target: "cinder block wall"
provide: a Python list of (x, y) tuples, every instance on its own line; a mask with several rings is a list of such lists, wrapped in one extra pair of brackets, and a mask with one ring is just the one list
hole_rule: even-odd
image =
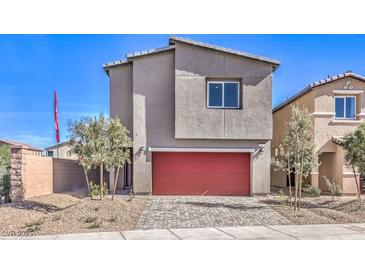
[(27, 153), (29, 151), (24, 151), (23, 158), (23, 176), (24, 198), (26, 199), (31, 197), (44, 195), (53, 193), (53, 186), (52, 182), (53, 180), (53, 173), (52, 158), (47, 157), (43, 157), (37, 156)]
[[(76, 160), (64, 159), (57, 158), (53, 158), (53, 190), (55, 193), (60, 192), (73, 191), (81, 189), (87, 189), (86, 179), (84, 173), (82, 166), (80, 166)], [(98, 182), (98, 174), (97, 170), (89, 170), (88, 173), (89, 180), (94, 182)]]
[[(49, 157), (44, 157), (37, 155), (26, 149), (20, 147), (20, 148), (11, 148), (11, 197), (12, 201), (19, 201), (37, 196), (45, 195), (53, 193), (73, 191), (87, 188), (85, 177), (83, 169), (76, 160), (55, 158)], [(91, 170), (88, 172), (89, 180), (95, 182), (99, 182), (97, 170)], [(107, 179), (108, 175), (106, 172), (105, 176)]]

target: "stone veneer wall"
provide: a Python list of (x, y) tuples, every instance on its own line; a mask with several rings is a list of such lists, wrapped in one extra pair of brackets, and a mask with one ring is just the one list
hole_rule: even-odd
[(20, 200), (23, 198), (24, 192), (22, 181), (22, 149), (18, 148), (11, 148), (11, 166), (10, 177), (11, 183), (10, 196), (12, 201), (15, 201)]

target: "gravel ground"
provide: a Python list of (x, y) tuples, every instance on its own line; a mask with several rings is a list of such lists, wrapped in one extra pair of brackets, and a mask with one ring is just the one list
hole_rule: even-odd
[(349, 223), (365, 223), (365, 210), (361, 210), (357, 208), (357, 202), (356, 197), (342, 197), (333, 199), (328, 196), (322, 196), (318, 198), (314, 198), (308, 197), (302, 198), (302, 207), (299, 213), (294, 213), (292, 209), (288, 206), (282, 206), (282, 205), (278, 196), (268, 196), (260, 199), (260, 201), (271, 206), (275, 210), (290, 220), (295, 224), (331, 224), (338, 223), (336, 224)]
[(0, 206), (0, 235), (13, 236), (72, 233), (87, 232), (133, 230), (144, 208), (147, 200), (142, 197), (136, 197), (130, 201), (124, 197), (116, 197), (114, 201), (109, 198), (104, 199), (103, 201), (82, 197), (82, 195), (70, 194), (52, 194), (30, 199), (21, 203)]

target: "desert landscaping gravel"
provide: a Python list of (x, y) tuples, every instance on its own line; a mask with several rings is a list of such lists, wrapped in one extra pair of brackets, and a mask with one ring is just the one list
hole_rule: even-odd
[(287, 218), (295, 224), (328, 224), (359, 223), (365, 223), (365, 210), (358, 209), (356, 197), (338, 197), (333, 199), (329, 196), (322, 196), (318, 198), (306, 197), (302, 198), (302, 207), (300, 212), (295, 212), (287, 205), (283, 206), (278, 196), (270, 196), (260, 199), (260, 201), (270, 206), (275, 210)]
[[(21, 203), (16, 203), (0, 206), (0, 236), (20, 236), (45, 235), (90, 232), (119, 231), (138, 229), (137, 224), (143, 222), (142, 213), (152, 209), (147, 207), (153, 199), (149, 197), (136, 197), (132, 199), (124, 196), (117, 196), (113, 202), (109, 197), (103, 200), (93, 200), (80, 194), (70, 193), (54, 194), (37, 197)], [(299, 213), (294, 213), (287, 204), (284, 206), (278, 195), (269, 195), (255, 199), (257, 206), (264, 206), (293, 224), (322, 224), (365, 223), (365, 210), (358, 210), (356, 197), (342, 197), (333, 199), (329, 196), (322, 196), (318, 198), (306, 197), (302, 198), (302, 208)], [(172, 217), (164, 216), (163, 222), (169, 222)], [(209, 211), (209, 207), (203, 209), (198, 205), (199, 210)], [(184, 202), (187, 198), (179, 199), (179, 203)], [(156, 212), (162, 216), (164, 211)]]
[(133, 230), (137, 222), (146, 203), (146, 199), (137, 197), (131, 200), (127, 197), (116, 197), (114, 201), (107, 197), (103, 201), (90, 199), (81, 195), (71, 194), (51, 194), (30, 199), (21, 203), (0, 206), (0, 235), (10, 236), (13, 235), (18, 236), (33, 235), (75, 233), (86, 232), (111, 231)]

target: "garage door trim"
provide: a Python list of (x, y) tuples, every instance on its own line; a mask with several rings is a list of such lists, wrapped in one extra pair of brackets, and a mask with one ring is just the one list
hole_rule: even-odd
[(256, 150), (252, 148), (182, 148), (162, 147), (150, 147), (147, 149), (151, 152), (213, 152), (232, 153), (254, 153)]

